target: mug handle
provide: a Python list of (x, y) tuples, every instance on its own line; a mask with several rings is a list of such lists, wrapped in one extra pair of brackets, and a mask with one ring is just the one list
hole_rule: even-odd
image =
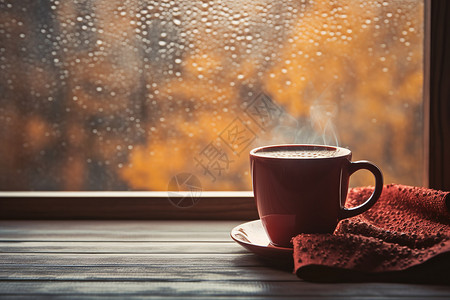
[(349, 208), (342, 207), (339, 216), (340, 220), (352, 217), (362, 213), (366, 211), (372, 207), (376, 202), (381, 194), (383, 187), (383, 177), (381, 172), (379, 168), (372, 163), (368, 161), (358, 161), (354, 162), (350, 162), (349, 169), (349, 176), (361, 169), (365, 169), (369, 171), (374, 175), (375, 179), (375, 188), (372, 194), (367, 201), (360, 205), (355, 207)]

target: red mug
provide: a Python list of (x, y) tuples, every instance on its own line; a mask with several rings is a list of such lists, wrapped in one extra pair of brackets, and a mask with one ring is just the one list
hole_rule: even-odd
[[(349, 149), (331, 146), (291, 144), (287, 145), (276, 145), (257, 148), (250, 151), (250, 157), (254, 196), (256, 201), (259, 216), (269, 238), (274, 246), (292, 247), (291, 239), (299, 233), (332, 233), (340, 220), (358, 215), (372, 207), (378, 199), (381, 194), (383, 186), (383, 179), (381, 171), (373, 163), (366, 161), (351, 162), (352, 153)], [(373, 173), (375, 180), (375, 190), (366, 202), (356, 207), (350, 208), (344, 208), (347, 195), (350, 175), (361, 169), (366, 169)]]

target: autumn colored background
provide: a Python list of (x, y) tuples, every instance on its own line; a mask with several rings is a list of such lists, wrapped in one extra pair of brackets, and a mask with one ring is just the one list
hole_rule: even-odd
[[(0, 1), (0, 190), (167, 190), (170, 179), (181, 173), (195, 174), (204, 190), (251, 190), (247, 151), (257, 146), (276, 143), (319, 143), (349, 147), (354, 153), (354, 160), (368, 159), (380, 166), (387, 182), (422, 185), (423, 165), (423, 1), (268, 1), (264, 0), (232, 1), (106, 1)], [(351, 185), (367, 185), (373, 182), (370, 173), (361, 172), (352, 179)]]

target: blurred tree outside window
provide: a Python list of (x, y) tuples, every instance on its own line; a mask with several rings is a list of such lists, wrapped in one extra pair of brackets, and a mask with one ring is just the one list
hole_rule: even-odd
[[(0, 190), (152, 190), (165, 190), (180, 178), (193, 176), (205, 191), (251, 190), (248, 153), (253, 147), (278, 143), (308, 143), (338, 145), (352, 149), (354, 160), (367, 159), (379, 165), (388, 183), (423, 185), (424, 136), (423, 71), (424, 1), (289, 0), (283, 1), (253, 0), (234, 1), (110, 0), (72, 1), (44, 0), (0, 1)], [(364, 172), (352, 180), (352, 185), (371, 185), (372, 177)]]

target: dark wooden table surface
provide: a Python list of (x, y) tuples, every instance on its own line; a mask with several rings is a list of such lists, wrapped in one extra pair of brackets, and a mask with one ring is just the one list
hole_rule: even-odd
[(0, 221), (0, 299), (45, 299), (49, 297), (69, 299), (97, 298), (108, 299), (113, 298), (128, 299), (139, 298), (226, 299), (230, 298), (271, 299), (280, 298), (337, 299), (450, 299), (450, 286), (387, 283), (323, 284), (304, 282), (287, 270), (271, 267), (231, 240), (229, 233), (232, 228), (240, 223), (235, 221)]

